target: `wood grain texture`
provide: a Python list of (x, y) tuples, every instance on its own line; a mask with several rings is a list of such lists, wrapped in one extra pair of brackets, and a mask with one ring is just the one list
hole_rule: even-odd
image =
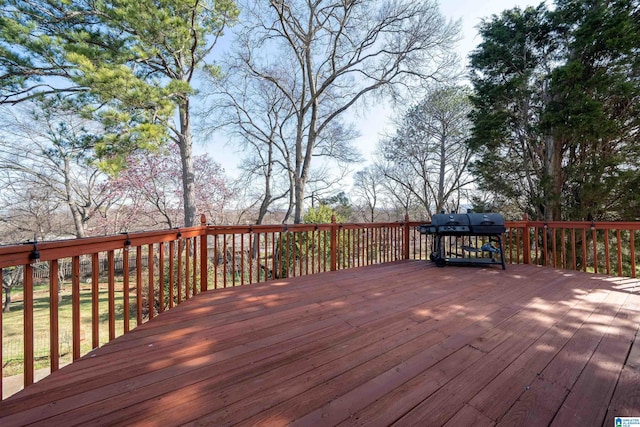
[(604, 425), (614, 415), (640, 415), (637, 358), (640, 297), (635, 292), (640, 286), (625, 279), (516, 264), (503, 271), (497, 268), (457, 267), (435, 268), (427, 261), (400, 261), (390, 263), (203, 292), (56, 372), (0, 404), (0, 425), (297, 425), (301, 426), (464, 425)]

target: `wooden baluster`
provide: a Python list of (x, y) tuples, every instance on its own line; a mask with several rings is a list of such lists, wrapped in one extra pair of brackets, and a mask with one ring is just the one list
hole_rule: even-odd
[(159, 260), (158, 267), (158, 279), (159, 287), (158, 291), (159, 297), (159, 313), (163, 313), (165, 306), (164, 300), (165, 296), (164, 294), (165, 274), (164, 266), (165, 258), (165, 246), (164, 242), (159, 242), (158, 253)]
[(218, 237), (217, 233), (214, 237), (214, 269), (214, 289), (218, 289), (218, 265), (220, 261), (219, 256), (218, 241)]
[(231, 269), (230, 269), (232, 276), (232, 284), (235, 288), (236, 284), (237, 261), (236, 259), (236, 235), (234, 232), (231, 237), (232, 237), (231, 250)]
[(226, 288), (227, 286), (227, 282), (228, 258), (227, 237), (227, 233), (223, 234), (223, 250), (222, 248), (223, 254), (223, 287)]
[(143, 321), (142, 312), (143, 305), (142, 304), (142, 247), (137, 245), (136, 250), (136, 308), (137, 312), (136, 315), (137, 326), (141, 325)]
[(561, 232), (561, 252), (562, 264), (562, 268), (565, 269), (567, 268), (566, 257), (566, 229), (562, 227)]
[(621, 230), (617, 228), (616, 232), (617, 248), (617, 260), (618, 276), (623, 276), (622, 252), (621, 241)]
[(115, 258), (114, 251), (110, 250), (107, 255), (108, 257), (108, 321), (109, 337), (109, 341), (114, 340), (116, 336), (115, 319), (116, 321), (115, 304)]
[(319, 270), (317, 264), (320, 258), (319, 255), (320, 248), (319, 245), (319, 235), (317, 223), (311, 231), (310, 243), (311, 241), (311, 254), (310, 269), (309, 273), (314, 274)]
[(577, 262), (576, 245), (575, 232), (575, 228), (571, 228), (571, 235), (572, 255), (572, 264), (573, 268), (572, 268), (574, 271), (577, 270)]
[(92, 285), (91, 289), (92, 315), (92, 349), (99, 347), (99, 328), (100, 326), (99, 321), (100, 317), (99, 308), (99, 253), (92, 253)]
[[(298, 242), (299, 248), (299, 272), (300, 276), (308, 275), (308, 271), (303, 270), (303, 265), (308, 265), (308, 241), (306, 238), (308, 234), (305, 230), (298, 233), (299, 244)], [(305, 237), (303, 240), (303, 235)], [(305, 244), (302, 243), (305, 242)]]
[(169, 308), (173, 308), (175, 304), (174, 302), (175, 294), (174, 285), (175, 287), (175, 241), (169, 241)]
[(198, 282), (197, 278), (199, 261), (198, 262), (198, 257), (197, 238), (195, 237), (188, 238), (190, 247), (192, 248), (190, 252), (191, 267), (190, 268), (191, 282), (190, 286), (191, 296), (193, 297), (198, 294)]
[(552, 266), (557, 269), (557, 250), (556, 229), (557, 228), (553, 227), (550, 229), (551, 233), (552, 257), (553, 259), (552, 262)]
[(592, 231), (593, 251), (594, 271), (594, 273), (598, 274), (598, 266), (597, 245), (597, 232), (595, 228), (596, 227), (592, 227)]
[[(249, 284), (253, 283), (254, 258), (253, 245), (253, 235), (252, 231), (249, 232), (248, 240), (248, 244), (249, 266)], [(255, 259), (259, 259), (259, 256), (258, 258)]]
[(185, 250), (184, 265), (185, 270), (184, 279), (184, 288), (185, 286), (184, 292), (185, 300), (189, 300), (191, 295), (190, 292), (191, 288), (190, 279), (190, 267), (191, 247), (191, 243), (190, 238), (185, 238), (184, 241)]
[(605, 266), (606, 274), (609, 275), (610, 273), (610, 260), (609, 239), (609, 229), (604, 229), (603, 231), (604, 235), (605, 257)]
[(80, 337), (81, 333), (80, 326), (80, 261), (79, 256), (74, 256), (72, 259), (72, 339), (73, 343), (72, 345), (73, 361), (74, 361), (80, 358)]
[(184, 281), (183, 276), (183, 240), (179, 238), (178, 243), (177, 266), (177, 304), (181, 303), (183, 299), (183, 285)]
[(206, 225), (206, 217), (203, 213), (200, 218), (201, 222), (201, 226), (204, 228), (204, 232), (201, 234), (200, 239), (200, 291), (203, 292), (208, 290), (208, 235)]
[(530, 264), (530, 247), (529, 230), (525, 226), (521, 232), (519, 228), (516, 229), (516, 259), (518, 264), (520, 261), (520, 249), (522, 244), (522, 256), (524, 264)]
[[(50, 340), (50, 347), (49, 351), (50, 355), (50, 361), (51, 373), (59, 369), (59, 284), (59, 264), (58, 260), (53, 260), (50, 262), (49, 285), (50, 307), (50, 314), (49, 318), (50, 324), (49, 336)], [(2, 336), (0, 327), (0, 341)]]
[(631, 276), (632, 278), (636, 278), (636, 264), (635, 243), (635, 230), (630, 230), (630, 236), (631, 268)]
[(126, 245), (123, 251), (123, 310), (124, 320), (123, 328), (125, 335), (130, 329), (130, 278), (129, 271), (130, 267), (129, 262), (129, 245)]
[(582, 244), (583, 264), (583, 271), (586, 272), (587, 270), (587, 245), (586, 234), (586, 230), (584, 227), (582, 230)]
[(535, 252), (535, 264), (538, 265), (539, 265), (539, 250), (538, 227), (534, 227), (534, 232)]
[(154, 267), (154, 245), (149, 243), (148, 248), (148, 310), (149, 320), (153, 319), (155, 315), (155, 301), (154, 278), (155, 274)]
[(24, 363), (24, 386), (25, 388), (34, 382), (34, 328), (33, 317), (34, 313), (33, 280), (33, 266), (30, 264), (25, 264), (23, 272), (23, 331)]
[[(241, 264), (240, 268), (241, 274), (241, 285), (245, 285), (244, 284), (245, 260), (245, 250), (244, 239), (244, 235), (241, 235)], [(250, 280), (249, 278), (249, 282), (250, 284)]]
[(549, 261), (548, 240), (547, 235), (548, 227), (545, 225), (543, 229), (543, 250), (544, 264), (545, 266), (549, 266)]

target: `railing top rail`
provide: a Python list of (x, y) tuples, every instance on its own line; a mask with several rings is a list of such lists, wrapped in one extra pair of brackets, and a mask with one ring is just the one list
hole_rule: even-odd
[(565, 228), (588, 229), (595, 229), (600, 230), (613, 229), (640, 230), (640, 222), (632, 222), (628, 221), (624, 222), (606, 221), (532, 221), (523, 221), (528, 227), (549, 228)]
[[(560, 221), (543, 221), (521, 220), (507, 220), (504, 225), (508, 228), (515, 228), (534, 227), (543, 228), (546, 226), (547, 228), (568, 229), (572, 228), (579, 229), (584, 229), (609, 230), (613, 229), (628, 230), (640, 230), (640, 221), (619, 221)], [(429, 224), (430, 221), (410, 221), (406, 224), (410, 226), (418, 226), (422, 224)]]
[(207, 234), (214, 235), (225, 234), (258, 233), (281, 232), (285, 231), (298, 232), (302, 232), (320, 230), (327, 231), (331, 230), (333, 226), (344, 229), (380, 228), (389, 227), (400, 227), (406, 224), (403, 222), (377, 222), (373, 223), (325, 223), (303, 224), (249, 225), (209, 225), (207, 228)]
[(296, 231), (330, 230), (332, 228), (332, 224), (328, 224), (292, 224), (248, 225), (209, 225), (207, 228), (207, 234), (211, 235), (230, 234), (262, 233)]
[(139, 246), (147, 244), (171, 241), (181, 237), (186, 238), (199, 236), (206, 233), (206, 227), (197, 226), (195, 227), (155, 231), (125, 233), (107, 236), (70, 239), (55, 241), (30, 242), (14, 245), (0, 246), (0, 268), (27, 264), (32, 261), (31, 256), (36, 248), (39, 254), (38, 261), (46, 261), (75, 256), (125, 248), (129, 239), (129, 246)]

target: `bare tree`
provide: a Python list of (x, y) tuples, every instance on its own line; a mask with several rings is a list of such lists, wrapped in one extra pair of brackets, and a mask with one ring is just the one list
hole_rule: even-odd
[[(204, 97), (208, 100), (208, 107), (203, 113), (205, 124), (203, 130), (209, 133), (222, 129), (226, 131), (232, 141), (242, 147), (244, 156), (240, 168), (244, 173), (244, 179), (251, 181), (260, 181), (259, 206), (256, 223), (262, 223), (270, 208), (283, 202), (288, 203), (283, 221), (288, 221), (295, 209), (296, 157), (296, 119), (295, 106), (278, 87), (251, 72), (241, 60), (226, 63), (225, 79), (212, 79)], [(354, 127), (344, 123), (337, 117), (317, 139), (314, 157), (328, 159), (310, 172), (305, 184), (320, 192), (335, 192), (335, 187), (343, 177), (347, 164), (360, 160), (359, 155), (350, 143), (358, 134)], [(296, 77), (286, 75), (291, 66), (283, 70), (282, 80)]]
[(375, 170), (375, 166), (370, 166), (358, 172), (354, 176), (354, 182), (352, 192), (357, 199), (364, 218), (368, 221), (375, 222), (378, 213), (376, 209), (380, 207), (383, 189), (381, 176)]
[[(205, 125), (203, 130), (209, 134), (223, 128), (232, 140), (242, 146), (244, 156), (240, 168), (243, 172), (241, 179), (247, 186), (254, 186), (258, 180), (257, 201), (250, 205), (259, 205), (255, 224), (262, 224), (271, 206), (286, 198), (291, 202), (293, 195), (292, 154), (286, 142), (290, 119), (293, 115), (291, 105), (273, 85), (247, 74), (245, 68), (228, 63), (224, 79), (210, 79), (205, 99), (213, 100), (203, 113)], [(290, 214), (290, 209), (284, 219), (285, 222)]]
[(452, 57), (448, 54), (456, 38), (457, 26), (444, 20), (435, 1), (427, 0), (416, 1), (338, 0), (330, 1), (272, 0), (268, 2), (251, 2), (243, 7), (244, 24), (238, 33), (236, 52), (237, 65), (246, 71), (243, 75), (273, 85), (282, 102), (287, 104), (286, 131), (280, 135), (290, 148), (291, 169), (293, 184), (294, 223), (301, 223), (305, 193), (311, 174), (312, 158), (319, 155), (347, 160), (355, 152), (349, 144), (355, 135), (353, 129), (340, 123), (343, 114), (367, 95), (387, 93), (398, 95), (412, 84), (419, 84), (440, 74), (451, 62)]
[[(97, 211), (104, 208), (110, 203), (111, 195), (102, 185), (106, 177), (98, 168), (91, 156), (93, 137), (100, 130), (95, 123), (88, 122), (64, 107), (64, 101), (52, 98), (44, 102), (34, 102), (30, 104), (31, 110), (13, 108), (11, 112), (4, 106), (0, 128), (0, 169), (4, 172), (0, 177), (1, 183), (16, 205), (27, 207), (29, 212), (37, 217), (36, 222), (50, 220), (50, 215), (61, 205), (67, 207), (73, 220), (75, 237), (85, 237), (87, 224)], [(45, 230), (37, 230), (41, 236)]]
[(23, 270), (23, 266), (15, 266), (2, 269), (2, 288), (5, 292), (5, 298), (3, 302), (2, 311), (6, 313), (10, 312), (11, 297), (11, 293), (12, 289), (18, 287), (22, 282)]
[[(408, 186), (393, 180), (383, 179), (384, 194), (386, 194), (388, 202), (384, 210), (389, 220), (402, 220), (407, 214), (411, 218), (416, 218), (423, 219), (421, 213), (423, 212), (422, 205), (417, 199), (414, 192)], [(380, 169), (380, 164), (376, 166)]]
[(460, 204), (460, 192), (473, 181), (468, 170), (468, 165), (471, 158), (471, 151), (466, 143), (470, 130), (470, 124), (468, 117), (471, 107), (466, 90), (457, 86), (433, 88), (422, 102), (411, 108), (402, 118), (394, 135), (381, 141), (378, 150), (384, 176), (413, 195), (420, 203), (429, 216), (444, 209), (458, 209)]
[(35, 238), (39, 240), (49, 240), (74, 235), (74, 226), (68, 211), (63, 203), (55, 198), (51, 191), (40, 186), (28, 176), (17, 176), (9, 171), (3, 171), (3, 176), (0, 180), (3, 186), (3, 190), (0, 194), (0, 204), (3, 208), (0, 223), (1, 243), (10, 244)]

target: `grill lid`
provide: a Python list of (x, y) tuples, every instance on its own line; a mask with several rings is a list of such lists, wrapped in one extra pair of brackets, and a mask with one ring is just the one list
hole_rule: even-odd
[(449, 214), (436, 214), (432, 216), (432, 220), (429, 226), (424, 225), (420, 227), (421, 232), (426, 233), (434, 233), (454, 235), (479, 234), (503, 234), (506, 230), (504, 223), (504, 218), (501, 214), (495, 213), (474, 213), (462, 214), (453, 213)]
[(506, 231), (504, 218), (501, 214), (495, 213), (470, 213), (468, 214), (472, 232), (478, 234), (501, 234)]
[(467, 214), (460, 214), (452, 213), (450, 214), (436, 214), (432, 216), (431, 225), (435, 227), (435, 231), (438, 233), (461, 234), (467, 234), (471, 232), (470, 219)]

